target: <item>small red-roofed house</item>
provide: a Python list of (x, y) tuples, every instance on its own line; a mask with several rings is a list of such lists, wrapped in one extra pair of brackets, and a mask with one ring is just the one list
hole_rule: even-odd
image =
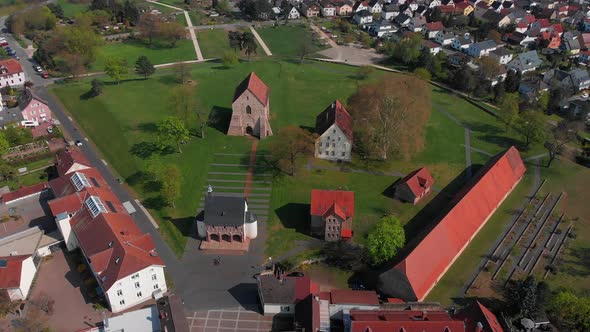
[(25, 300), (28, 295), (37, 270), (34, 263), (31, 255), (17, 255), (13, 256), (0, 257), (0, 291), (6, 293), (10, 301)]
[(23, 86), (25, 82), (25, 74), (19, 61), (12, 59), (5, 60), (0, 60), (0, 87), (12, 86), (13, 87), (19, 86)]
[(354, 215), (354, 192), (350, 191), (318, 190), (314, 189), (311, 193), (311, 234), (315, 236), (321, 236), (327, 241), (338, 241), (344, 239), (352, 238), (352, 219)]
[(232, 103), (232, 115), (227, 135), (236, 136), (251, 135), (262, 139), (273, 134), (269, 123), (270, 115), (269, 110), (270, 98), (270, 88), (252, 71), (239, 85), (236, 89)]
[(395, 198), (405, 202), (409, 202), (416, 205), (420, 200), (430, 192), (434, 180), (428, 170), (424, 167), (419, 169), (412, 172), (402, 179), (394, 187), (394, 196)]
[(350, 161), (352, 152), (353, 139), (352, 120), (350, 115), (338, 99), (316, 117), (316, 123), (315, 132), (319, 135), (315, 143), (315, 157), (321, 159), (337, 161), (338, 160)]
[(456, 317), (464, 321), (467, 331), (472, 332), (480, 331), (483, 332), (504, 332), (504, 331), (497, 318), (491, 311), (478, 301), (474, 301), (464, 310), (458, 313)]

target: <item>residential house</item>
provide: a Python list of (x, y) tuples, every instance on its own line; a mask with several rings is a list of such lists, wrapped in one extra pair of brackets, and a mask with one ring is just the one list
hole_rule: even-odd
[(333, 17), (336, 15), (336, 11), (337, 7), (328, 0), (327, 0), (321, 3), (321, 15), (324, 17)]
[(442, 50), (442, 45), (429, 40), (422, 40), (421, 49), (428, 49), (431, 54), (435, 55)]
[(249, 210), (245, 196), (241, 195), (232, 195), (221, 193), (214, 193), (213, 188), (209, 186), (208, 191), (205, 197), (205, 204), (204, 211), (197, 218), (197, 232), (200, 238), (202, 238), (200, 249), (229, 250), (234, 250), (247, 251), (250, 241), (257, 237), (257, 218), (255, 214)]
[(399, 5), (395, 4), (388, 4), (384, 6), (383, 7), (381, 14), (382, 18), (392, 21), (395, 17), (399, 15), (400, 11), (400, 9)]
[(325, 241), (332, 242), (352, 238), (352, 219), (354, 216), (354, 192), (350, 191), (322, 190), (314, 189), (311, 193), (311, 235), (323, 237)]
[(505, 65), (511, 61), (513, 57), (513, 54), (504, 47), (500, 47), (496, 49), (490, 52), (489, 51), (489, 56), (497, 61), (500, 65)]
[(287, 18), (290, 20), (296, 20), (300, 19), (300, 14), (296, 7), (295, 6), (291, 6), (290, 9), (287, 14)]
[(531, 50), (523, 53), (518, 54), (514, 59), (507, 64), (507, 68), (513, 70), (523, 73), (530, 71), (536, 70), (536, 68), (542, 64), (542, 60), (538, 56), (537, 52), (535, 50)]
[(545, 83), (542, 79), (536, 77), (531, 79), (523, 80), (520, 82), (518, 90), (521, 95), (528, 101), (535, 101), (539, 95), (543, 92), (549, 91), (549, 85)]
[(372, 23), (373, 19), (373, 15), (367, 10), (362, 10), (364, 11), (356, 12), (354, 13), (353, 20), (356, 24), (360, 25), (364, 25)]
[(340, 1), (336, 3), (337, 7), (336, 11), (338, 16), (348, 16), (353, 12), (353, 8), (351, 3), (350, 2), (345, 0), (346, 1)]
[(423, 16), (419, 15), (412, 18), (411, 18), (410, 22), (407, 27), (410, 31), (414, 32), (418, 32), (422, 31), (424, 27), (427, 23), (425, 16)]
[(548, 19), (542, 18), (535, 21), (535, 22), (531, 24), (531, 29), (534, 30), (539, 30), (539, 32), (542, 32), (548, 30), (552, 25)]
[(379, 0), (370, 0), (368, 6), (369, 7), (368, 9), (371, 13), (376, 14), (378, 14), (382, 12), (382, 2)]
[(13, 86), (11, 87), (23, 86), (26, 80), (25, 74), (19, 61), (12, 59), (5, 60), (0, 60), (0, 87)]
[(455, 52), (447, 56), (447, 62), (451, 65), (461, 67), (465, 66), (469, 63), (470, 59), (471, 58), (464, 53), (457, 52)]
[(427, 23), (425, 27), (425, 35), (427, 39), (435, 39), (437, 34), (439, 31), (443, 31), (445, 28), (442, 22), (430, 22), (432, 23)]
[(393, 186), (394, 194), (394, 198), (398, 199), (405, 202), (409, 202), (415, 205), (430, 192), (434, 181), (428, 170), (424, 167), (423, 167), (408, 174)]
[(587, 51), (582, 51), (579, 53), (578, 60), (579, 63), (583, 63), (588, 64), (588, 63), (590, 59), (590, 50), (585, 50)]
[(442, 30), (437, 33), (435, 37), (435, 41), (440, 44), (444, 46), (447, 45), (451, 45), (454, 39), (455, 39), (455, 35), (452, 31), (448, 31)]
[(407, 15), (404, 13), (400, 13), (400, 14), (396, 16), (393, 20), (393, 21), (398, 27), (403, 28), (408, 27), (412, 19), (412, 17)]
[(431, 9), (433, 9), (440, 6), (442, 4), (441, 0), (430, 0), (429, 4), (428, 2), (428, 7)]
[[(514, 146), (495, 156), (471, 179), (459, 193), (450, 209), (446, 209), (441, 219), (431, 231), (416, 245), (411, 250), (403, 260), (391, 269), (381, 274), (378, 281), (378, 288), (381, 294), (389, 297), (402, 299), (406, 301), (422, 301), (430, 292), (487, 222), (496, 210), (518, 184), (526, 171), (525, 166), (518, 151)], [(449, 237), (450, 232), (453, 236)]]
[(365, 0), (364, 1), (358, 0), (359, 1), (355, 2), (353, 6), (352, 5), (353, 12), (357, 13), (365, 10), (369, 11), (370, 7), (369, 6), (369, 2)]
[(452, 48), (458, 51), (466, 52), (470, 45), (474, 43), (473, 39), (469, 33), (464, 33), (463, 35), (459, 35), (454, 38), (451, 44)]
[(564, 41), (562, 44), (562, 49), (568, 51), (571, 55), (575, 55), (579, 53), (582, 48), (581, 44), (579, 40), (580, 39), (564, 39)]
[(543, 74), (543, 82), (544, 82), (554, 88), (560, 87), (566, 91), (574, 91), (573, 83), (569, 73), (566, 71), (556, 68), (554, 68), (547, 71)]
[(262, 307), (263, 315), (275, 315), (294, 316), (296, 305), (312, 294), (319, 293), (319, 286), (315, 283), (307, 276), (284, 276), (281, 271), (276, 270), (274, 274), (257, 276), (258, 294), (260, 302)]
[(353, 137), (352, 120), (350, 115), (338, 99), (336, 100), (321, 113), (316, 118), (315, 132), (319, 135), (315, 143), (315, 158), (337, 161), (338, 160), (350, 161), (352, 156), (352, 146), (354, 142)]
[(25, 88), (18, 100), (18, 107), (20, 108), (22, 117), (21, 125), (25, 127), (33, 127), (38, 126), (43, 123), (51, 123), (53, 119), (52, 117), (52, 113), (47, 103), (41, 100), (38, 96), (34, 95), (30, 89)]
[(470, 15), (474, 10), (474, 8), (470, 3), (466, 2), (462, 2), (455, 4), (454, 11), (454, 12), (459, 15), (466, 16)]
[(469, 45), (467, 49), (467, 54), (473, 57), (477, 57), (486, 56), (492, 51), (499, 47), (498, 46), (497, 43), (493, 40), (489, 39), (480, 42)]
[(539, 46), (548, 45), (544, 48), (553, 49), (559, 49), (561, 44), (561, 40), (560, 36), (556, 33), (549, 31), (551, 30), (546, 30), (548, 31), (541, 32), (537, 38), (537, 42)]
[(590, 32), (590, 18), (586, 18), (588, 19), (585, 19), (583, 24), (584, 32)]
[(376, 37), (382, 38), (396, 33), (398, 29), (392, 22), (382, 18), (377, 21), (370, 24), (367, 29), (370, 35)]
[(0, 257), (0, 292), (4, 293), (10, 301), (25, 300), (28, 296), (37, 270), (34, 263), (31, 255), (14, 255), (12, 256), (8, 256)]
[(529, 23), (528, 23), (525, 21), (521, 21), (516, 24), (515, 31), (521, 33), (525, 33), (529, 28)]
[(98, 288), (104, 295), (113, 313), (119, 312), (142, 303), (167, 291), (167, 287), (164, 275), (164, 264), (157, 252), (151, 236), (142, 232), (129, 214), (127, 208), (118, 199), (97, 169), (91, 166), (86, 158), (77, 150), (66, 150), (57, 154), (57, 161), (56, 165), (58, 177), (48, 182), (55, 199), (47, 202), (68, 250), (79, 248), (98, 283)]
[(316, 2), (312, 1), (305, 1), (301, 6), (302, 14), (307, 18), (309, 18), (318, 17), (320, 13), (321, 7)]
[(253, 71), (237, 86), (232, 103), (232, 114), (227, 135), (234, 136), (241, 136), (248, 135), (257, 137), (263, 139), (273, 134), (269, 120), (270, 116), (269, 103), (270, 89)]

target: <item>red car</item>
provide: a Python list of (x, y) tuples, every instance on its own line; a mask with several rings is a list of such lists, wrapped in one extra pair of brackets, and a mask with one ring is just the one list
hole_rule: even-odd
[(41, 74), (42, 78), (47, 79), (49, 76), (47, 72), (42, 72)]
[(3, 47), (10, 45), (5, 41), (3, 42), (2, 43), (1, 41), (0, 46)]

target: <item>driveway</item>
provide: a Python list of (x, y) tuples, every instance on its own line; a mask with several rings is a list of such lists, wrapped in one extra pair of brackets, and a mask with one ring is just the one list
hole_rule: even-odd
[(52, 258), (41, 262), (35, 284), (29, 299), (29, 305), (33, 302), (42, 302), (46, 299), (50, 299), (55, 301), (53, 315), (49, 316), (46, 324), (51, 327), (53, 331), (60, 331), (69, 332), (93, 326), (98, 322), (102, 322), (101, 313), (93, 309), (92, 304), (85, 299), (80, 289), (81, 281), (80, 274), (76, 271), (76, 267), (72, 263), (68, 263), (63, 251), (58, 251), (53, 253)]

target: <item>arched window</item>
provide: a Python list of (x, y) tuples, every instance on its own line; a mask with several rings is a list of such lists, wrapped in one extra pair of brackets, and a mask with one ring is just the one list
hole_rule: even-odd
[(252, 112), (251, 107), (248, 105), (246, 108), (246, 112), (247, 114), (251, 114)]

